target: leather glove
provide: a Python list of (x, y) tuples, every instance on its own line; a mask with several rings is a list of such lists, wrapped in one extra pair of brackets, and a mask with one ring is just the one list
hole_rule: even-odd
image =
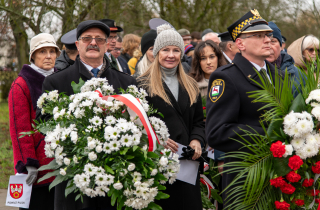
[(26, 183), (30, 186), (31, 185), (37, 180), (38, 172), (37, 168), (36, 168), (32, 166), (26, 166), (27, 172), (28, 170), (28, 175), (26, 179)]

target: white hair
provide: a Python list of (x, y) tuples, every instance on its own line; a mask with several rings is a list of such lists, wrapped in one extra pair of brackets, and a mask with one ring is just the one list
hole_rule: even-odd
[(313, 35), (307, 35), (304, 39), (302, 45), (302, 51), (306, 50), (306, 49), (311, 47), (312, 48), (317, 47), (315, 48), (319, 48), (319, 39)]
[[(218, 36), (219, 34), (214, 32), (210, 32), (206, 34), (202, 37), (202, 41), (206, 41), (207, 39), (206, 40), (207, 35), (213, 35), (211, 34), (216, 35)], [(221, 39), (222, 38), (218, 37), (219, 41), (221, 41)]]

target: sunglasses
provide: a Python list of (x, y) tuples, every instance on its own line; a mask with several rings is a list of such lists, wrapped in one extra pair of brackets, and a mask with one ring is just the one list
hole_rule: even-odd
[(315, 49), (319, 55), (320, 50), (315, 48), (306, 48), (307, 51), (311, 54), (315, 52)]
[(78, 39), (81, 40), (85, 43), (91, 43), (94, 38), (96, 40), (94, 41), (98, 44), (104, 44), (106, 43), (106, 39), (102, 38), (98, 38), (86, 37), (82, 37)]

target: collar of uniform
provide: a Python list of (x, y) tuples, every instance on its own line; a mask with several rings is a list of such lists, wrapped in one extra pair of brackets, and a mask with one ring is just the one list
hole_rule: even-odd
[(232, 61), (222, 50), (224, 57), (225, 55), (225, 58), (230, 62), (228, 63), (232, 63)]
[(265, 66), (261, 67), (257, 64), (253, 62), (250, 61), (250, 63), (254, 66), (256, 70), (260, 72), (260, 71), (262, 68), (266, 70), (267, 70), (266, 66), (266, 62), (264, 60), (264, 65)]
[(109, 52), (107, 52), (105, 53), (110, 60), (111, 61), (112, 60), (111, 57), (111, 53)]

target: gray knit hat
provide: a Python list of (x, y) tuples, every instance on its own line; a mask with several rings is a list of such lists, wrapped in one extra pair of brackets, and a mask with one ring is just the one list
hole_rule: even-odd
[(158, 34), (154, 44), (153, 54), (155, 58), (156, 56), (161, 49), (166, 46), (176, 46), (180, 48), (181, 52), (181, 59), (184, 55), (184, 43), (182, 38), (180, 34), (173, 28), (168, 24), (164, 24), (157, 27), (157, 34)]

